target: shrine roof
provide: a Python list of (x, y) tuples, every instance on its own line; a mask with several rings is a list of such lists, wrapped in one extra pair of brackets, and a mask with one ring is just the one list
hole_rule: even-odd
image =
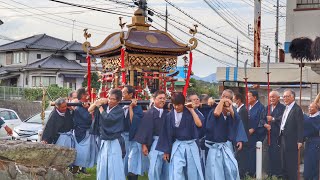
[[(140, 52), (146, 52), (158, 54), (185, 54), (191, 48), (186, 44), (184, 44), (174, 39), (171, 35), (166, 32), (157, 30), (150, 30), (146, 31), (142, 30), (137, 30), (132, 28), (125, 32), (124, 33), (125, 47), (129, 50), (135, 52), (135, 51)], [(120, 41), (120, 32), (115, 32), (117, 33), (110, 34), (99, 46), (95, 47), (91, 47), (91, 54), (95, 55), (99, 55), (101, 56), (110, 54), (115, 53), (120, 54), (120, 49), (122, 45)]]

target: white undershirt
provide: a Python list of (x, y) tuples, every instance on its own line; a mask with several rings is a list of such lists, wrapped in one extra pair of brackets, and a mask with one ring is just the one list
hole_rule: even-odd
[(129, 105), (125, 105), (124, 107), (123, 105), (124, 115), (125, 113), (125, 117), (126, 119), (129, 109)]
[(309, 115), (309, 117), (315, 117), (319, 115), (320, 114), (319, 111), (314, 114), (312, 115)]
[(162, 107), (161, 109), (154, 106), (154, 108), (156, 108), (159, 112), (159, 118), (161, 118), (163, 111)]
[(182, 117), (183, 112), (177, 113), (175, 109), (174, 111), (175, 117), (175, 127), (179, 127)]
[(250, 106), (252, 105), (249, 106), (249, 110), (251, 110), (251, 108), (255, 106), (257, 104), (258, 100), (257, 100), (254, 105)]
[(109, 113), (110, 113), (112, 109), (116, 107), (117, 106), (115, 106), (110, 109), (109, 110), (109, 106), (108, 105), (106, 112)]
[(284, 130), (284, 127), (286, 123), (288, 115), (295, 103), (296, 102), (292, 102), (290, 105), (286, 106), (286, 109), (283, 115), (280, 129), (281, 131)]
[(243, 104), (241, 105), (237, 108), (237, 112), (239, 112), (243, 105), (244, 107), (244, 104)]

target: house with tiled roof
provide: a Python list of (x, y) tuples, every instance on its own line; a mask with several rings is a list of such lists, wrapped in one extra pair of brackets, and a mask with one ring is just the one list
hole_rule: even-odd
[(85, 57), (85, 53), (82, 49), (82, 44), (76, 41), (67, 41), (46, 35), (47, 34), (39, 34), (9, 43), (0, 46), (0, 85), (4, 86), (25, 87), (38, 87), (42, 84), (47, 87), (52, 84), (56, 84), (61, 87), (67, 87), (73, 89), (80, 88), (86, 72), (86, 68), (81, 63), (85, 64), (86, 60)]

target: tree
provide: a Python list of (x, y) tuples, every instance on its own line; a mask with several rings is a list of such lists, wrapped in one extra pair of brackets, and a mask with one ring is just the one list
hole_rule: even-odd
[(205, 82), (206, 81), (197, 80), (191, 77), (190, 82), (191, 87), (188, 88), (188, 93), (195, 93), (199, 95), (203, 94), (207, 94), (212, 97), (217, 98), (218, 96), (218, 86), (213, 83)]
[[(99, 89), (100, 87), (100, 85), (98, 81), (99, 78), (97, 73), (96, 72), (92, 72), (94, 73), (91, 73), (91, 88), (94, 88)], [(82, 84), (82, 87), (87, 87), (87, 78), (85, 78)]]

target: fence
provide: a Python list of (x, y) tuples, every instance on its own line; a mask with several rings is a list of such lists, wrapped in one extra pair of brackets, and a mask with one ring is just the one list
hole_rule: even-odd
[(0, 100), (7, 100), (22, 99), (23, 97), (23, 91), (24, 93), (23, 89), (25, 88), (19, 87), (12, 87), (4, 86), (0, 86)]

